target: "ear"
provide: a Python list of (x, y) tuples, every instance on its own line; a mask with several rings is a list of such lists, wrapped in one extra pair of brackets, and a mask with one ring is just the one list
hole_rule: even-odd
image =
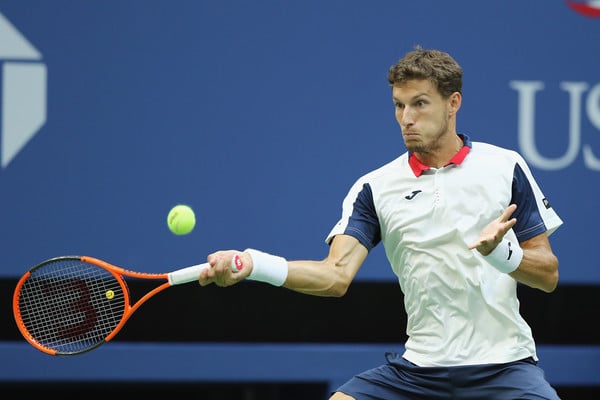
[(456, 114), (460, 108), (462, 101), (462, 96), (460, 92), (455, 92), (450, 95), (449, 100), (449, 106), (448, 110), (449, 112), (449, 116), (452, 116)]

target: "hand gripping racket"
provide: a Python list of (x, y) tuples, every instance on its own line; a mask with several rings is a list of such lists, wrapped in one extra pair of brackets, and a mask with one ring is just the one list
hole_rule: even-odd
[[(23, 275), (17, 284), (13, 297), (13, 312), (18, 328), (26, 340), (38, 350), (51, 355), (77, 355), (91, 350), (112, 339), (121, 329), (134, 312), (151, 297), (171, 286), (197, 281), (202, 270), (209, 267), (208, 263), (199, 264), (167, 273), (158, 274), (130, 271), (95, 258), (86, 256), (62, 256), (49, 259), (35, 266)], [(132, 306), (129, 290), (125, 281), (126, 277), (142, 279), (166, 281), (146, 293)], [(232, 270), (237, 271), (242, 270), (242, 263), (239, 255), (232, 258)]]

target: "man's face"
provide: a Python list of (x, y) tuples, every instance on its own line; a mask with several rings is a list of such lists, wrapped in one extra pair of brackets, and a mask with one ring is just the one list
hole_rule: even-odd
[(411, 152), (428, 153), (439, 149), (439, 140), (444, 134), (449, 133), (449, 124), (450, 114), (449, 110), (450, 99), (444, 99), (429, 80), (411, 80), (400, 84), (393, 85), (392, 92), (395, 109), (395, 117), (400, 126), (406, 148)]

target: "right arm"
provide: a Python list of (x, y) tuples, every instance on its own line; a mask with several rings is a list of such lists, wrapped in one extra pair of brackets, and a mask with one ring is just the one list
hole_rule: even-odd
[[(318, 296), (340, 297), (344, 295), (368, 254), (368, 250), (356, 239), (351, 236), (340, 234), (333, 239), (327, 257), (320, 261), (305, 260), (287, 261), (288, 273), (283, 287), (300, 293)], [(208, 256), (208, 261), (211, 267), (201, 272), (199, 280), (201, 287), (214, 283), (218, 286), (231, 286), (246, 278), (252, 273), (253, 261), (249, 253), (232, 250), (214, 252)], [(241, 257), (243, 264), (242, 270), (238, 272), (232, 272), (230, 266), (231, 260), (236, 254)]]

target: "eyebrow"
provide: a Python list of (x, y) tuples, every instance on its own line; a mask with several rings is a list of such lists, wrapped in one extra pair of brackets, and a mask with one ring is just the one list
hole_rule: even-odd
[[(409, 99), (409, 102), (413, 102), (417, 100), (421, 97), (431, 97), (425, 92), (421, 92)], [(399, 99), (397, 97), (393, 96), (393, 101), (404, 103)]]

